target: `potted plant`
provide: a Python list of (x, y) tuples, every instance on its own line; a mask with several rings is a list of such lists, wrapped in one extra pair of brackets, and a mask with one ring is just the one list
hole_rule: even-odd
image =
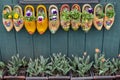
[(70, 13), (71, 21), (71, 27), (74, 31), (78, 30), (81, 24), (81, 9), (79, 5), (78, 4), (74, 4), (71, 9)]
[(104, 26), (107, 30), (111, 30), (110, 29), (112, 26), (114, 22), (115, 18), (115, 9), (113, 4), (109, 3), (105, 6), (105, 13), (104, 22)]
[(102, 30), (104, 17), (103, 6), (101, 4), (97, 4), (94, 9), (94, 18), (93, 22), (96, 29), (98, 30)]
[(112, 63), (114, 67), (116, 70), (115, 75), (116, 73), (116, 80), (119, 80), (120, 78), (120, 53), (118, 57), (119, 58), (114, 58), (112, 59)]
[(94, 16), (93, 15), (93, 9), (91, 5), (89, 4), (84, 4), (82, 8), (82, 12), (81, 21), (81, 26), (83, 31), (87, 32), (91, 29)]
[(12, 13), (12, 7), (9, 5), (4, 5), (2, 14), (2, 18), (3, 24), (6, 30), (9, 32), (13, 29), (13, 23), (12, 16), (13, 18)]
[(36, 30), (36, 20), (34, 7), (31, 5), (26, 5), (24, 11), (24, 21), (25, 27), (27, 31), (30, 35), (34, 34)]
[(4, 62), (0, 61), (0, 80), (3, 78), (4, 70), (5, 66)]
[(7, 66), (7, 70), (5, 72), (4, 79), (11, 79), (24, 80), (25, 78), (25, 69), (24, 71), (20, 71), (22, 70), (20, 69), (22, 65), (22, 60), (24, 60), (24, 58), (22, 59), (20, 59), (19, 54), (12, 56), (12, 58), (9, 62)]
[(60, 79), (65, 80), (63, 79), (68, 80), (70, 79), (70, 76), (68, 76), (69, 74), (69, 70), (70, 72), (71, 67), (68, 61), (68, 58), (67, 60), (65, 55), (61, 55), (61, 53), (57, 54), (53, 54), (53, 57), (51, 57), (51, 63), (50, 61), (51, 69), (51, 76), (48, 78), (51, 80), (58, 79)]
[(109, 79), (110, 80), (115, 79), (115, 75), (114, 77), (113, 75), (116, 70), (117, 69), (112, 67), (114, 67), (110, 60), (105, 58), (105, 55), (100, 53), (100, 50), (98, 49), (97, 48), (96, 53), (94, 59), (94, 63), (93, 68), (94, 66), (93, 70), (94, 74), (94, 79), (97, 80), (95, 79), (100, 80), (108, 80)]
[(87, 53), (83, 53), (86, 55), (83, 55), (83, 57), (79, 57), (73, 56), (73, 60), (69, 59), (70, 60), (71, 68), (72, 66), (71, 70), (72, 72), (72, 76), (71, 80), (90, 80), (94, 78), (92, 76), (91, 78), (90, 71), (90, 70), (92, 66), (93, 62), (90, 62), (90, 56), (88, 55), (85, 54)]
[(67, 4), (63, 4), (60, 9), (60, 21), (62, 22), (60, 22), (63, 30), (65, 31), (69, 31), (70, 27), (70, 23), (71, 19), (70, 14), (70, 6)]
[(34, 62), (31, 58), (28, 64), (27, 73), (27, 75), (26, 80), (47, 80), (48, 78), (48, 74), (50, 74), (49, 67), (50, 69), (50, 65), (48, 63), (49, 58), (45, 59), (43, 56), (39, 56), (41, 57), (34, 60)]

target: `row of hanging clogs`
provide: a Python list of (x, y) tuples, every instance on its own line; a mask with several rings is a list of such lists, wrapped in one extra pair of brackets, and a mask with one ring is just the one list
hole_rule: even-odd
[(101, 4), (97, 4), (94, 9), (94, 11), (90, 4), (84, 4), (81, 11), (81, 7), (77, 4), (74, 4), (70, 10), (70, 6), (68, 4), (64, 4), (61, 6), (60, 13), (60, 18), (59, 15), (59, 11), (56, 5), (50, 5), (48, 13), (49, 14), (49, 18), (47, 15), (47, 10), (45, 6), (43, 5), (38, 5), (36, 9), (36, 18), (35, 15), (35, 11), (33, 6), (31, 5), (27, 5), (24, 10), (24, 16), (23, 18), (23, 13), (22, 8), (18, 5), (14, 6), (13, 11), (11, 7), (12, 6), (6, 5), (4, 6), (3, 13), (3, 23), (5, 27), (8, 32), (12, 30), (13, 26), (17, 32), (21, 30), (23, 26), (24, 25), (29, 34), (33, 34), (36, 30), (37, 27), (37, 29), (38, 33), (43, 34), (47, 29), (49, 25), (49, 30), (54, 34), (58, 29), (61, 22), (61, 24), (62, 28), (66, 31), (68, 31), (70, 29), (70, 25), (73, 30), (78, 30), (81, 25), (83, 31), (87, 32), (91, 29), (92, 25), (93, 22), (95, 24), (93, 25), (97, 28), (95, 29), (101, 30), (103, 26), (108, 30), (110, 29), (114, 22), (115, 14), (115, 12), (113, 4), (110, 4), (110, 3), (105, 6), (105, 13), (103, 7)]

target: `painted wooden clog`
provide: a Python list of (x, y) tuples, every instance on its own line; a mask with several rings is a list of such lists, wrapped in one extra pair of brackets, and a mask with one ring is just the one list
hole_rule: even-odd
[(103, 26), (104, 15), (103, 10), (103, 6), (101, 4), (97, 4), (94, 9), (94, 20), (93, 20), (95, 28), (98, 30), (101, 30)]
[(59, 27), (60, 22), (59, 17), (59, 12), (57, 6), (54, 5), (50, 5), (49, 10), (49, 29), (52, 34), (55, 34)]
[(79, 5), (78, 4), (74, 4), (72, 7), (70, 15), (71, 15), (71, 26), (74, 31), (78, 30), (80, 26), (81, 22), (80, 19), (81, 21), (81, 9)]
[(3, 9), (2, 16), (3, 24), (7, 31), (9, 32), (13, 29), (13, 25), (12, 14), (12, 10), (11, 6), (7, 5), (5, 5)]
[(90, 4), (84, 4), (82, 10), (82, 22), (81, 26), (83, 31), (88, 32), (91, 28), (93, 20), (93, 10)]
[(17, 6), (14, 6), (13, 11), (13, 20), (14, 26), (16, 31), (18, 32), (23, 28), (24, 22), (23, 17), (23, 13), (22, 9), (19, 5), (15, 5)]
[(27, 5), (24, 10), (25, 22), (25, 27), (29, 34), (32, 34), (30, 35), (34, 34), (35, 30), (36, 32), (36, 28), (35, 19), (36, 21), (34, 8), (32, 5)]
[(43, 5), (38, 5), (37, 8), (36, 13), (37, 11), (37, 30), (39, 33), (40, 34), (46, 33), (44, 32), (47, 30), (48, 26), (48, 20), (46, 7)]
[(67, 4), (63, 4), (61, 7), (60, 11), (60, 15), (61, 25), (63, 29), (63, 30), (68, 31), (69, 31), (70, 25), (70, 6)]
[(115, 14), (114, 5), (110, 3), (106, 5), (105, 8), (105, 13), (104, 22), (104, 26), (107, 30), (111, 30), (110, 29), (112, 26), (114, 22), (115, 16)]

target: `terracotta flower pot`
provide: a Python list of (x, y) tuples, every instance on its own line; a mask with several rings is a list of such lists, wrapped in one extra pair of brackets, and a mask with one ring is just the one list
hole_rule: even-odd
[(79, 77), (81, 76), (73, 77), (76, 76), (72, 74), (71, 77), (72, 75), (71, 80), (93, 80), (93, 77), (91, 72), (88, 72), (87, 75), (86, 73), (84, 77)]
[(12, 79), (17, 80), (25, 80), (25, 76), (26, 72), (25, 70), (23, 71), (24, 70), (19, 70), (17, 74), (18, 75), (10, 75), (8, 71), (9, 70), (6, 70), (3, 78), (7, 80), (14, 80)]
[(91, 76), (87, 77), (72, 77), (71, 80), (93, 80), (93, 77)]
[(26, 80), (48, 80), (48, 77), (26, 77)]
[(116, 76), (116, 80), (120, 80), (120, 75), (116, 75), (115, 78)]
[(94, 80), (111, 80), (115, 79), (115, 76), (94, 76)]
[(43, 73), (43, 74), (35, 76), (36, 75), (29, 76), (28, 72), (27, 75), (26, 80), (48, 80), (48, 76)]
[(49, 80), (70, 80), (70, 76), (49, 76)]

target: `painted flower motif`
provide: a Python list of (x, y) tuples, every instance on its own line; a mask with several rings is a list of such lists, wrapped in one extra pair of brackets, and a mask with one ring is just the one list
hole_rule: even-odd
[(107, 23), (106, 24), (109, 26), (111, 25), (112, 21), (110, 20), (105, 22)]
[(93, 13), (93, 8), (89, 8), (88, 11), (89, 13)]
[(24, 22), (20, 19), (18, 20), (17, 21), (17, 22), (13, 23), (17, 26), (15, 27), (19, 27), (19, 25), (20, 25)]
[(9, 27), (11, 23), (6, 21), (5, 20), (5, 24), (8, 28)]
[(18, 20), (20, 21), (17, 22), (19, 25), (22, 24), (22, 20)]
[(57, 10), (56, 9), (52, 9), (51, 12), (53, 14), (57, 14)]
[(17, 21), (16, 23), (13, 23), (17, 26), (15, 27), (19, 27), (19, 25)]
[(43, 16), (39, 16), (38, 18), (38, 22), (39, 20), (40, 22), (45, 18)]
[(15, 13), (14, 16), (15, 19), (18, 19), (19, 17), (18, 13)]
[(102, 22), (98, 21), (96, 22), (98, 26), (102, 26)]
[(32, 16), (32, 13), (29, 9), (26, 13), (27, 18), (28, 17)]

